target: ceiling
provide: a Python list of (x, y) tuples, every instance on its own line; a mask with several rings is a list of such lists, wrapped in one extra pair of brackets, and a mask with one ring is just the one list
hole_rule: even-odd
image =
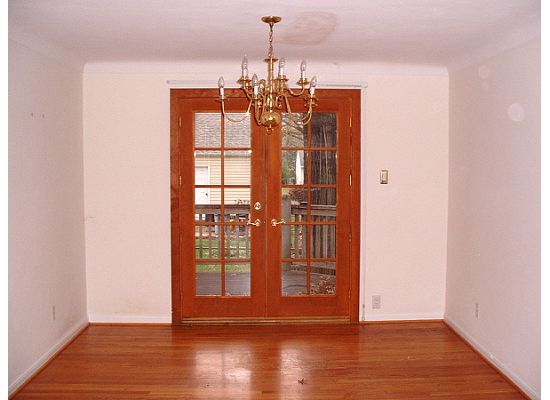
[(274, 55), (298, 59), (302, 57), (336, 64), (346, 62), (377, 62), (448, 66), (474, 52), (490, 52), (493, 47), (510, 47), (540, 34), (540, 1), (526, 0), (282, 0), (276, 2), (237, 0), (205, 0), (197, 1), (175, 0), (9, 0), (9, 32), (16, 30), (59, 47), (83, 63), (106, 62), (158, 62), (239, 60), (245, 52), (249, 58), (263, 58), (267, 52), (268, 26), (259, 19), (265, 15), (279, 15), (284, 19), (274, 27)]

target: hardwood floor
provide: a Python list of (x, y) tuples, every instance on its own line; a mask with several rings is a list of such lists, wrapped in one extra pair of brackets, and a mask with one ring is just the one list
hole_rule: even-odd
[(442, 322), (429, 323), (412, 323), (353, 325), (200, 326), (188, 327), (153, 326), (90, 326), (38, 375), (13, 398), (18, 400), (37, 399), (312, 399), (524, 399), (520, 393), (489, 366)]

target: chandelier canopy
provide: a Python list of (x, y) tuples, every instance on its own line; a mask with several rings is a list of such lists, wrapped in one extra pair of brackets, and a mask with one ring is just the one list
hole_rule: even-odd
[[(250, 80), (248, 73), (248, 60), (245, 54), (241, 64), (242, 74), (237, 82), (249, 100), (248, 108), (244, 117), (239, 120), (232, 119), (225, 114), (225, 106), (226, 97), (224, 93), (225, 82), (222, 75), (219, 79), (218, 83), (222, 114), (232, 122), (240, 122), (249, 116), (253, 106), (255, 119), (258, 124), (266, 127), (269, 131), (281, 124), (282, 120), (282, 112), (285, 111), (294, 122), (300, 125), (305, 125), (311, 120), (312, 110), (317, 104), (317, 99), (315, 95), (317, 80), (315, 76), (309, 81), (306, 76), (306, 61), (302, 61), (300, 67), (301, 74), (297, 84), (300, 88), (296, 92), (291, 90), (288, 85), (288, 80), (285, 74), (285, 58), (280, 58), (278, 65), (278, 73), (276, 77), (274, 71), (276, 59), (273, 54), (273, 25), (281, 21), (281, 17), (275, 16), (264, 16), (261, 20), (269, 25), (269, 45), (267, 57), (264, 61), (267, 63), (267, 78), (259, 80), (255, 73)], [(302, 112), (300, 117), (292, 112), (289, 101), (289, 97), (300, 97), (304, 99), (306, 112)]]

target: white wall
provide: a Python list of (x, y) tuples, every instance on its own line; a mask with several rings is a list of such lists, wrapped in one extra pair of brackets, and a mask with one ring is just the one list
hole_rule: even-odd
[[(450, 158), (448, 255), (446, 319), (530, 395), (540, 399), (541, 388), (540, 351), (540, 178), (540, 37), (526, 44), (450, 74)], [(475, 317), (475, 303), (479, 303), (479, 317)]]
[[(84, 75), (84, 140), (87, 279), (88, 287), (88, 309), (91, 321), (108, 321), (167, 322), (171, 321), (169, 157), (169, 87), (165, 81), (177, 79), (216, 83), (220, 71), (240, 73), (238, 59), (235, 64), (209, 64), (169, 65), (125, 64), (88, 65)], [(321, 81), (368, 82), (363, 110), (362, 155), (362, 277), (361, 300), (366, 299), (366, 308), (361, 310), (361, 319), (443, 318), (445, 290), (448, 153), (448, 78), (445, 70), (403, 67), (397, 71), (378, 66), (378, 74), (368, 74), (366, 65), (317, 66), (310, 62), (310, 69), (319, 75)], [(389, 169), (390, 185), (378, 185), (379, 169)], [(370, 307), (372, 294), (382, 295), (382, 309), (373, 311)], [(265, 67), (258, 65), (250, 67), (260, 72)]]
[[(9, 391), (13, 391), (69, 338), (87, 323), (86, 302), (83, 186), (82, 117), (82, 71), (34, 51), (9, 39), (9, 279)], [(55, 321), (51, 313), (55, 305)]]

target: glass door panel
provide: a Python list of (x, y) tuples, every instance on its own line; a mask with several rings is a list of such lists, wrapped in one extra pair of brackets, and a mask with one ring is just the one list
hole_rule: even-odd
[[(279, 132), (273, 132), (268, 139), (267, 152), (269, 160), (268, 165), (279, 169), (268, 171), (268, 221), (274, 221), (266, 227), (268, 243), (273, 244), (268, 258), (268, 314), (276, 316), (340, 316), (349, 314), (349, 234), (350, 230), (349, 211), (349, 174), (344, 171), (350, 171), (349, 114), (342, 110), (346, 107), (336, 102), (325, 101), (322, 109), (314, 113), (310, 122), (305, 125), (296, 124), (288, 115), (283, 114), (283, 125)], [(272, 192), (281, 193), (275, 196)]]
[[(220, 113), (195, 113), (195, 141), (194, 158), (195, 168), (206, 167), (211, 171), (206, 182), (195, 173), (195, 213), (201, 217), (195, 219), (196, 240), (198, 243), (195, 254), (196, 264), (195, 296), (250, 296), (251, 225), (246, 225), (250, 218), (251, 172), (250, 168), (252, 155), (250, 122), (246, 115), (232, 114), (232, 119), (244, 119), (237, 123), (222, 118)], [(201, 191), (208, 192), (207, 201), (208, 205), (196, 204), (202, 202)], [(205, 264), (201, 259), (215, 259), (219, 259), (218, 264)], [(237, 259), (242, 263), (236, 264), (232, 262)], [(229, 147), (240, 150), (225, 150)]]
[[(185, 132), (181, 136), (182, 169), (194, 173), (182, 173), (182, 180), (186, 186), (184, 190), (192, 190), (194, 202), (192, 214), (182, 213), (181, 225), (185, 230), (192, 226), (194, 247), (191, 252), (186, 252), (189, 240), (185, 241), (181, 259), (183, 265), (182, 286), (182, 318), (261, 316), (266, 312), (262, 303), (265, 296), (263, 257), (263, 214), (251, 207), (251, 200), (262, 201), (263, 192), (260, 179), (263, 174), (264, 145), (261, 136), (253, 134), (257, 128), (250, 123), (250, 116), (243, 113), (231, 112), (230, 118), (243, 120), (239, 122), (233, 122), (222, 116), (219, 110), (213, 111), (216, 103), (210, 99), (190, 98), (180, 103), (182, 117), (186, 117)], [(242, 104), (235, 102), (234, 107), (242, 108)]]
[[(310, 124), (297, 128), (283, 125), (281, 132), (281, 174), (282, 180), (281, 215), (286, 224), (280, 228), (281, 236), (281, 257), (283, 261), (281, 271), (281, 292), (282, 296), (321, 294), (336, 295), (335, 285), (331, 290), (318, 290), (319, 282), (312, 282), (313, 277), (318, 281), (318, 273), (312, 274), (313, 259), (321, 259), (336, 264), (336, 213), (337, 151), (335, 146), (337, 142), (336, 113), (314, 113)], [(330, 276), (332, 281), (336, 280), (336, 268), (327, 269), (325, 276)], [(286, 258), (299, 258), (300, 261), (287, 262)], [(290, 150), (284, 146), (291, 142), (294, 149)], [(292, 121), (287, 115), (283, 123)], [(319, 150), (319, 148), (329, 148), (330, 150)], [(296, 225), (305, 221), (306, 225)]]

